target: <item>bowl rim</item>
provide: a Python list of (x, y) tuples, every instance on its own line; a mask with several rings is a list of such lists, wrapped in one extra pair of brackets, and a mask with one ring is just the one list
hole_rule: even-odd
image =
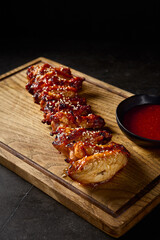
[[(136, 134), (128, 130), (123, 124), (120, 120), (119, 115), (118, 117), (118, 113), (119, 109), (122, 105), (123, 104), (131, 99), (144, 96), (154, 98), (156, 98), (154, 99), (159, 98), (160, 100), (160, 95), (144, 94), (136, 94), (131, 96), (127, 98), (126, 98), (119, 103), (116, 109), (116, 119), (119, 126), (120, 124), (121, 128), (122, 128), (130, 135), (139, 140), (152, 143), (156, 143), (160, 144), (160, 140), (156, 140), (143, 137)], [(134, 105), (137, 106), (146, 105), (144, 104), (136, 104), (138, 105)], [(128, 110), (132, 108), (134, 107), (129, 108)], [(156, 104), (159, 105), (160, 105), (160, 104)]]

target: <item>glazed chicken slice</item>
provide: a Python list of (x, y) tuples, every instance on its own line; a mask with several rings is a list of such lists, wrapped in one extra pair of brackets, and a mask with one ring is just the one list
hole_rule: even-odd
[(49, 126), (51, 123), (53, 117), (54, 119), (54, 114), (57, 112), (61, 111), (65, 111), (69, 113), (71, 113), (75, 115), (85, 116), (91, 113), (91, 107), (88, 105), (79, 106), (75, 107), (76, 106), (71, 106), (65, 105), (65, 107), (60, 104), (57, 104), (57, 108), (56, 106), (53, 111), (48, 113), (44, 114), (44, 119), (42, 121), (43, 123), (47, 123)]
[(94, 155), (84, 157), (81, 159), (71, 163), (67, 170), (67, 173), (69, 177), (78, 182), (84, 184), (95, 184), (105, 182), (109, 180), (121, 169), (127, 164), (127, 159), (128, 161), (129, 154), (127, 150), (123, 151), (124, 150), (118, 147), (111, 150), (93, 154)]
[(65, 98), (72, 98), (77, 96), (78, 89), (80, 89), (84, 80), (84, 78), (78, 77), (74, 77), (71, 73), (70, 69), (68, 68), (63, 67), (55, 68), (48, 64), (44, 64), (42, 65), (34, 65), (28, 68), (27, 73), (28, 83), (26, 84), (26, 88), (33, 96), (36, 103), (38, 103), (41, 101), (45, 102), (49, 100), (59, 100)]
[(36, 84), (40, 83), (40, 84), (51, 85), (55, 84), (58, 85), (68, 85), (79, 89), (82, 87), (82, 83), (84, 80), (84, 78), (78, 77), (72, 75), (70, 69), (66, 67), (61, 67), (57, 68), (52, 66), (48, 64), (44, 64), (40, 66), (34, 65), (28, 68), (27, 73), (28, 83), (26, 87), (29, 92), (30, 90), (32, 83), (33, 85), (34, 83), (36, 88)]
[[(85, 128), (77, 128), (73, 129), (66, 127), (68, 128), (60, 128), (57, 130), (54, 142), (52, 143), (53, 145), (58, 151), (63, 153), (66, 157), (70, 158), (75, 159), (75, 157), (71, 157), (71, 155), (77, 156), (78, 155), (77, 151), (78, 151), (80, 155), (80, 144), (78, 144), (82, 142), (88, 146), (88, 143), (92, 144), (104, 144), (110, 141), (111, 137), (111, 135), (108, 131), (104, 130), (88, 130)], [(82, 154), (84, 154), (84, 150), (82, 148)], [(77, 142), (78, 145), (76, 145)]]
[(82, 82), (85, 80), (79, 77), (74, 77), (70, 78), (70, 79), (58, 76), (55, 71), (51, 71), (53, 72), (48, 72), (44, 74), (46, 75), (39, 75), (35, 78), (33, 82), (28, 82), (27, 86), (26, 87), (28, 91), (32, 94), (35, 94), (35, 92), (40, 91), (42, 91), (44, 87), (47, 87), (55, 85), (62, 86), (69, 86), (77, 89), (81, 89), (82, 85)]
[(52, 86), (48, 86), (35, 92), (33, 96), (34, 100), (36, 103), (40, 103), (40, 102), (42, 99), (51, 100), (55, 98), (59, 98), (59, 99), (64, 97), (68, 97), (71, 98), (76, 96), (78, 91), (77, 89), (69, 86), (62, 86), (54, 85)]
[(74, 115), (73, 113), (61, 112), (57, 112), (56, 114), (52, 116), (51, 127), (52, 125), (52, 132), (55, 132), (58, 127), (66, 127), (75, 128), (80, 127), (90, 129), (88, 128), (97, 129), (101, 129), (104, 125), (105, 124), (104, 119), (99, 116), (94, 114), (90, 114), (86, 116), (84, 116)]
[(37, 102), (39, 103), (43, 102), (43, 104), (48, 101), (57, 101), (64, 98), (74, 98), (78, 97), (77, 90), (76, 88), (76, 90), (72, 88), (68, 87), (67, 89), (65, 88), (64, 90), (66, 91), (59, 91), (61, 92), (57, 91), (56, 93), (56, 91), (48, 92), (45, 88), (40, 94), (42, 95), (38, 96), (37, 97)]
[[(30, 87), (30, 85), (37, 82), (42, 82), (40, 81), (46, 80), (46, 81), (55, 77), (56, 77), (55, 80), (62, 80), (63, 84), (64, 84), (63, 80), (68, 80), (75, 81), (77, 88), (81, 87), (84, 80), (84, 78), (72, 76), (70, 68), (64, 67), (54, 67), (47, 63), (46, 63), (42, 65), (34, 65), (28, 68), (27, 73), (28, 85), (26, 86)], [(51, 83), (54, 84), (54, 83), (55, 82)], [(78, 86), (77, 84), (78, 82)], [(54, 82), (54, 79), (53, 80)]]
[(44, 65), (34, 65), (30, 66), (27, 70), (27, 74), (26, 72), (27, 75), (28, 83), (32, 84), (38, 76), (39, 77), (40, 77), (44, 75), (45, 73), (50, 72), (54, 69), (53, 68), (51, 65), (47, 64), (42, 64)]
[(68, 156), (67, 162), (75, 161), (84, 157), (87, 156), (94, 155), (92, 154), (108, 151), (113, 151), (114, 149), (118, 149), (123, 151), (124, 152), (126, 151), (124, 147), (121, 145), (117, 144), (113, 142), (109, 143), (110, 144), (100, 145), (92, 143), (89, 142), (91, 141), (84, 141), (86, 142), (80, 141), (78, 141), (72, 145), (68, 146), (68, 151), (69, 155)]
[(43, 113), (48, 113), (48, 111), (53, 111), (51, 110), (55, 107), (55, 103), (59, 102), (57, 101), (62, 101), (66, 103), (66, 104), (70, 104), (75, 106), (80, 105), (86, 105), (86, 99), (78, 96), (77, 94), (76, 96), (71, 98), (67, 97), (56, 98), (51, 100), (47, 100), (44, 98), (40, 101), (41, 111), (45, 112)]
[[(79, 115), (84, 116), (89, 115), (87, 114), (91, 113), (91, 106), (89, 105), (80, 105), (79, 102), (81, 101), (75, 102), (75, 98), (63, 98), (57, 101), (48, 101), (46, 105), (43, 109), (44, 115), (44, 119), (41, 121), (44, 123), (51, 124), (52, 118), (53, 115), (57, 112), (64, 111), (69, 112), (75, 115)], [(73, 101), (71, 100), (73, 99)]]

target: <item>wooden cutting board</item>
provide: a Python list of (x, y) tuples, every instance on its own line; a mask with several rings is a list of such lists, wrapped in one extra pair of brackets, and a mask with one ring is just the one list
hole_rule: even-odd
[(85, 187), (73, 181), (68, 177), (63, 177), (63, 171), (68, 164), (64, 161), (65, 157), (52, 147), (53, 137), (50, 136), (50, 127), (41, 123), (42, 115), (39, 105), (35, 104), (31, 95), (25, 90), (26, 78), (26, 68), (33, 64), (40, 64), (47, 62), (55, 66), (59, 66), (60, 64), (50, 60), (41, 57), (32, 61), (5, 74), (1, 75), (0, 88), (0, 156), (0, 163), (16, 173), (82, 217), (111, 236), (118, 237), (122, 235), (138, 222), (160, 202), (160, 149), (146, 149), (136, 145), (125, 137), (117, 126), (115, 113), (117, 105), (125, 98), (131, 96), (132, 94), (91, 77), (72, 69), (72, 74), (87, 78), (83, 85), (82, 95), (87, 98), (87, 103), (91, 105), (94, 112), (102, 116), (105, 120), (107, 125), (113, 134), (112, 140), (123, 145), (130, 151), (131, 155), (127, 166), (107, 183), (94, 187)]

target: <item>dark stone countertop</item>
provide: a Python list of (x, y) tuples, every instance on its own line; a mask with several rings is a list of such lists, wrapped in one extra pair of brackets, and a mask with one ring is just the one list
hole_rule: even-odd
[[(65, 45), (62, 40), (54, 44), (51, 42), (46, 45), (36, 43), (28, 40), (23, 42), (5, 42), (5, 49), (2, 42), (0, 50), (0, 75), (33, 59), (40, 56), (46, 57), (66, 65), (111, 84), (136, 94), (144, 93), (153, 94), (160, 94), (160, 63), (159, 46), (155, 45), (150, 45), (138, 44), (140, 45), (111, 44), (103, 42), (77, 41), (65, 41)], [(4, 167), (0, 166), (0, 240), (21, 239), (65, 239), (63, 240), (80, 239), (114, 239), (102, 232), (36, 188), (15, 174)], [(160, 206), (157, 206), (152, 212), (120, 239), (146, 239), (159, 240), (159, 226)]]

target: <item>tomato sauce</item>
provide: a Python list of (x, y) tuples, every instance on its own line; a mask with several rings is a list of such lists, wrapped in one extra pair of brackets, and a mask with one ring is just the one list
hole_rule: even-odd
[(142, 137), (154, 140), (160, 140), (160, 105), (145, 104), (147, 105), (143, 105), (134, 107), (128, 111), (126, 113), (123, 120), (123, 123), (125, 127), (126, 128), (131, 132)]

